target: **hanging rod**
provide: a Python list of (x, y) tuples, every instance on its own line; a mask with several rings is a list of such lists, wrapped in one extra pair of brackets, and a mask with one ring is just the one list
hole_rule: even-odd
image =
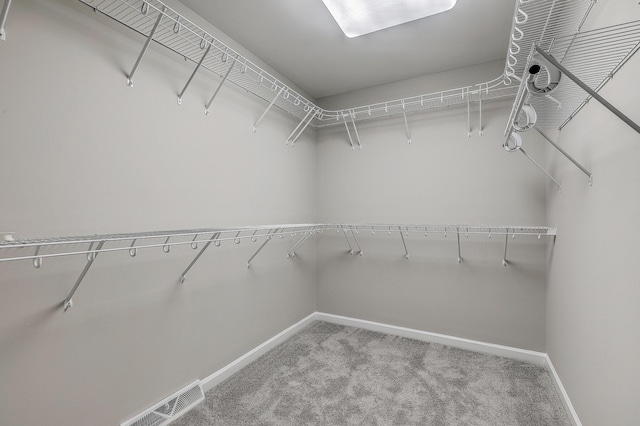
[[(516, 96), (518, 85), (502, 76), (490, 81), (468, 86), (339, 110), (328, 110), (322, 108), (247, 58), (159, 0), (79, 0), (83, 3), (146, 37), (148, 42), (152, 40), (192, 62), (195, 68), (188, 82), (178, 97), (180, 103), (187, 87), (198, 69), (205, 69), (220, 77), (228, 74), (227, 81), (262, 99), (270, 105), (254, 126), (254, 132), (259, 123), (273, 106), (301, 120), (311, 111), (316, 111), (308, 125), (316, 128), (343, 124), (345, 117), (350, 117), (353, 124), (357, 121), (460, 106), (469, 106), (470, 102), (483, 102)], [(146, 43), (133, 70), (136, 70), (146, 50)], [(236, 62), (230, 67), (227, 63), (227, 58), (236, 58)], [(127, 80), (130, 84), (132, 72)]]

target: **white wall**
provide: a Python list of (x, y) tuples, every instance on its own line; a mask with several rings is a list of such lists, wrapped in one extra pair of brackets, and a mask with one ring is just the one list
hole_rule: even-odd
[[(560, 229), (549, 268), (547, 332), (548, 353), (564, 384), (584, 426), (612, 425), (631, 426), (640, 423), (640, 368), (637, 361), (640, 345), (638, 326), (640, 322), (640, 268), (639, 257), (640, 179), (640, 135), (593, 99), (561, 133), (558, 140), (562, 147), (594, 173), (594, 185), (589, 188), (585, 175), (554, 150), (549, 150), (549, 168), (563, 183), (562, 193), (550, 190), (548, 194), (548, 223)], [(640, 124), (640, 108), (637, 79), (640, 72), (640, 57), (636, 54), (600, 92), (606, 99), (636, 122)], [(635, 2), (610, 1), (599, 1), (589, 24), (594, 28), (640, 19), (640, 6)]]
[[(402, 117), (373, 122), (364, 122), (358, 126), (364, 149), (351, 151), (343, 125), (318, 131), (318, 219), (327, 222), (528, 225), (545, 225), (545, 177), (520, 154), (502, 150), (503, 134), (512, 102), (497, 102), (483, 105), (484, 136), (478, 136), (478, 105), (473, 105), (473, 137), (467, 138), (467, 110), (462, 108), (408, 117), (413, 143), (408, 146)], [(504, 247), (504, 238), (472, 237), (462, 240), (463, 264), (457, 264), (457, 245), (454, 237), (432, 236), (408, 241), (411, 259), (403, 260), (404, 249), (397, 231), (393, 236), (360, 235), (366, 256), (361, 257), (345, 255), (347, 245), (342, 236), (323, 235), (319, 241), (318, 286), (318, 304), (320, 311), (350, 316), (540, 351), (545, 351), (545, 243), (522, 238), (510, 243), (508, 256), (512, 263), (506, 269), (501, 263)], [(442, 87), (457, 87), (466, 75), (466, 82), (481, 82), (477, 76), (496, 77), (487, 64), (465, 70), (458, 70), (447, 85), (446, 75), (434, 76)], [(376, 87), (373, 94), (359, 93), (360, 98), (399, 97), (397, 89), (403, 84)], [(544, 157), (544, 146), (539, 139), (533, 138), (527, 152), (542, 161)]]
[[(1, 131), (0, 158), (0, 231), (16, 231), (16, 237), (60, 236), (315, 221), (315, 134), (308, 130), (292, 150), (283, 143), (298, 121), (273, 109), (253, 135), (252, 126), (267, 104), (231, 86), (224, 86), (207, 117), (202, 108), (217, 86), (220, 78), (198, 73), (179, 107), (175, 99), (194, 67), (153, 45), (137, 71), (134, 89), (126, 87), (126, 77), (145, 40), (74, 0), (24, 0), (12, 3), (7, 24), (7, 42), (0, 42), (0, 127)], [(175, 246), (168, 255), (159, 250), (140, 251), (134, 259), (125, 253), (100, 255), (74, 297), (74, 308), (63, 314), (61, 305), (84, 266), (84, 257), (46, 260), (39, 270), (27, 262), (0, 263), (0, 425), (115, 425), (197, 378), (203, 378), (315, 310), (315, 244), (305, 245), (294, 262), (284, 258), (294, 239), (274, 239), (247, 270), (246, 261), (257, 248), (258, 243), (225, 244), (204, 254), (182, 287), (176, 280), (197, 252)]]

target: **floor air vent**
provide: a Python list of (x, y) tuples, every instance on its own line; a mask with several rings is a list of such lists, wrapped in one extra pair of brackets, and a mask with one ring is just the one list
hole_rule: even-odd
[(159, 426), (167, 424), (181, 415), (197, 404), (204, 400), (204, 393), (199, 381), (196, 381), (166, 398), (152, 407), (143, 412), (131, 419), (121, 424), (121, 426)]

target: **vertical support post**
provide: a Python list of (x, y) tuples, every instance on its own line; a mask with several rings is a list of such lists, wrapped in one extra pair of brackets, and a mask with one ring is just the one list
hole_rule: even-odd
[(409, 254), (406, 243), (404, 235), (400, 226), (398, 227), (400, 234), (405, 252), (405, 259), (409, 260)]
[(579, 163), (558, 145), (547, 135), (543, 132), (540, 129), (536, 128), (537, 132), (545, 139), (551, 144), (562, 154), (568, 159), (584, 173), (588, 176), (589, 180), (589, 185), (592, 186), (592, 173), (590, 172)]
[(355, 149), (353, 142), (353, 141), (350, 130), (347, 123), (346, 116), (343, 114), (342, 113), (343, 117), (344, 123), (347, 133), (352, 150), (356, 150)]
[(224, 83), (230, 74), (233, 69), (236, 62), (236, 59), (234, 59), (231, 64), (220, 83), (219, 84), (216, 90), (212, 96), (209, 101), (205, 106), (205, 114), (208, 115), (209, 113), (209, 109), (212, 103), (218, 94)]
[(548, 172), (533, 159), (529, 156), (526, 153), (522, 148), (519, 148), (519, 151), (527, 158), (540, 170), (551, 180), (555, 183), (559, 190), (561, 189), (561, 184), (554, 179)]
[(460, 238), (460, 232), (459, 227), (456, 227), (457, 239), (458, 257), (458, 263), (462, 263), (461, 251)]
[(505, 242), (504, 253), (502, 263), (504, 267), (507, 267), (508, 263), (506, 259), (507, 255), (508, 236), (508, 229), (507, 227), (505, 234)]
[(359, 149), (362, 149), (362, 146), (359, 135), (356, 125), (355, 120), (355, 113), (352, 111), (350, 115), (356, 138), (357, 144), (358, 142)]
[(83, 270), (77, 280), (72, 289), (66, 298), (63, 302), (63, 307), (65, 312), (73, 306), (72, 298), (75, 293), (89, 270), (97, 257), (98, 253), (102, 248), (106, 241), (100, 241), (97, 245), (95, 251), (89, 253), (87, 262)]
[(279, 91), (262, 114), (256, 122), (253, 127), (253, 132), (255, 133), (257, 129), (257, 127), (275, 103), (282, 93), (285, 87), (284, 84)]
[(195, 257), (192, 261), (183, 272), (180, 277), (180, 283), (183, 284), (186, 279), (186, 275), (202, 255), (215, 239), (219, 237), (220, 233), (221, 232), (213, 233), (209, 240)]
[(277, 228), (272, 231), (270, 231), (265, 240), (258, 249), (250, 258), (247, 262), (247, 268), (250, 268), (252, 260), (254, 259), (267, 244), (272, 238), (272, 233), (275, 234), (280, 229), (278, 228)]
[(164, 14), (166, 10), (166, 6), (163, 6), (152, 28), (151, 32), (150, 32), (141, 52), (138, 57), (132, 69), (127, 78), (127, 84), (129, 87), (133, 87), (133, 77), (142, 59), (146, 52)]
[(6, 40), (6, 33), (4, 27), (8, 13), (11, 2), (11, 0), (4, 0), (4, 2), (2, 10), (0, 13), (0, 40)]
[(640, 126), (633, 121), (616, 108), (595, 91), (579, 79), (561, 64), (552, 56), (536, 45), (535, 48), (536, 52), (542, 56), (546, 60), (559, 70), (576, 84), (622, 120), (628, 125), (633, 128), (636, 132), (640, 133)]
[(406, 115), (406, 111), (403, 110), (403, 114), (406, 132), (408, 143), (411, 144), (412, 142), (411, 134), (410, 131), (407, 118)]
[(191, 82), (198, 70), (201, 66), (203, 62), (210, 50), (212, 43), (209, 43), (205, 52), (198, 63), (185, 85), (183, 89), (178, 96), (178, 100), (177, 101), (179, 105), (181, 105), (183, 96)]
[(310, 107), (309, 106), (309, 110), (305, 116), (294, 129), (288, 137), (286, 142), (288, 144), (299, 129), (306, 121), (307, 120), (314, 110)]

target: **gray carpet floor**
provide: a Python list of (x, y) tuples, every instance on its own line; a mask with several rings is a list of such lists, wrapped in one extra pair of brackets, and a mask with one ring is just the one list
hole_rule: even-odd
[(548, 373), (544, 368), (533, 364), (465, 350), (321, 322), (315, 322), (208, 392), (205, 401), (174, 422), (171, 426), (240, 425), (398, 425), (571, 426), (569, 420)]

